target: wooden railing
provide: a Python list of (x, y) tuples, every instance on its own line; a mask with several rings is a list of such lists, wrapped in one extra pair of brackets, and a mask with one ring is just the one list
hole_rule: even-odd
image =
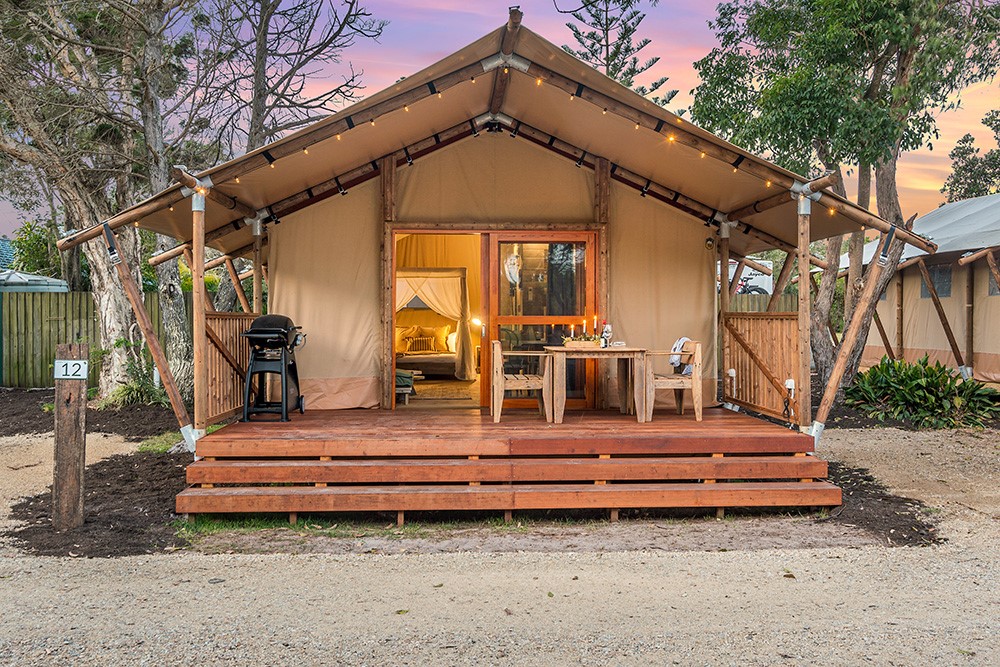
[[(790, 422), (798, 421), (799, 409), (799, 389), (807, 389), (799, 371), (799, 343), (797, 314), (793, 312), (777, 313), (748, 312), (744, 313), (725, 313), (722, 330), (724, 401)], [(785, 386), (788, 379), (794, 380), (797, 390), (791, 398)]]
[(258, 315), (253, 313), (214, 312), (206, 314), (208, 385), (208, 424), (227, 418), (242, 409), (244, 381), (250, 353), (249, 343), (240, 334), (248, 329), (251, 323)]

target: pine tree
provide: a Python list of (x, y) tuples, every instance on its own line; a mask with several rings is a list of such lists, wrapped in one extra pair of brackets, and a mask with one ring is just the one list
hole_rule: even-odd
[(667, 90), (663, 95), (654, 95), (667, 81), (668, 77), (659, 78), (647, 87), (635, 85), (635, 78), (652, 67), (659, 61), (659, 57), (652, 57), (640, 63), (638, 53), (652, 42), (647, 38), (636, 40), (635, 35), (646, 15), (638, 9), (639, 0), (589, 0), (578, 10), (570, 14), (580, 25), (570, 22), (566, 24), (580, 48), (576, 50), (564, 45), (564, 50), (659, 105), (666, 106), (679, 91)]

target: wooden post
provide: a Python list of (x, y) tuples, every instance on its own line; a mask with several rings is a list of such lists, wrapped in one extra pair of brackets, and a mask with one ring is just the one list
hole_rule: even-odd
[[(71, 362), (66, 369), (61, 368), (63, 360), (89, 360), (89, 348), (88, 344), (59, 344), (56, 351), (54, 471), (52, 493), (52, 526), (57, 532), (82, 526), (84, 519), (83, 485), (84, 481), (87, 387), (86, 364), (80, 364), (76, 369)], [(80, 379), (59, 379), (64, 376), (76, 377)]]
[(917, 260), (917, 265), (920, 271), (921, 277), (930, 295), (954, 356), (957, 364), (960, 369), (964, 369), (965, 364), (958, 344), (945, 312), (939, 296), (929, 274), (925, 261), (922, 257)]
[(966, 271), (966, 337), (965, 360), (971, 377), (971, 371), (974, 366), (974, 314), (975, 274), (973, 264), (968, 264)]
[(733, 276), (729, 283), (728, 287), (730, 298), (736, 295), (737, 290), (739, 286), (739, 282), (747, 265), (745, 260), (740, 260), (738, 263)]
[(263, 313), (263, 284), (262, 273), (263, 269), (262, 264), (262, 237), (258, 235), (254, 237), (253, 258), (253, 312), (258, 313)]
[(806, 428), (812, 423), (811, 404), (811, 349), (810, 338), (811, 302), (807, 278), (810, 274), (809, 248), (811, 236), (810, 226), (811, 220), (811, 200), (801, 195), (798, 205), (798, 225), (797, 262), (799, 279), (798, 298), (798, 339), (799, 352), (798, 377), (796, 392), (799, 412), (798, 419), (800, 427)]
[(904, 342), (903, 299), (904, 295), (904, 272), (898, 269), (896, 277), (896, 286), (895, 293), (896, 305), (895, 309), (896, 323), (896, 330), (895, 334), (896, 344), (897, 358), (904, 359), (904, 353), (905, 349)]
[(789, 283), (791, 276), (792, 269), (796, 263), (793, 260), (793, 253), (787, 251), (785, 259), (776, 282), (773, 287), (772, 293), (767, 306), (766, 312), (776, 312), (780, 297)]
[(381, 277), (382, 321), (382, 388), (379, 406), (383, 409), (393, 409), (395, 397), (394, 350), (394, 334), (393, 330), (395, 313), (394, 292), (394, 238), (392, 224), (396, 218), (396, 158), (392, 155), (379, 159), (379, 165), (383, 216), (381, 254), (382, 270)]
[(208, 306), (207, 292), (199, 287), (204, 285), (205, 243), (205, 197), (203, 192), (196, 191), (191, 197), (192, 215), (192, 238), (191, 261), (193, 308), (193, 357), (194, 401), (194, 436), (196, 440), (204, 436), (207, 427), (208, 389), (206, 314)]
[(246, 313), (250, 313), (254, 312), (251, 307), (241, 283), (239, 275), (231, 258), (227, 257), (225, 261), (226, 267), (231, 279), (242, 309)]
[(719, 304), (718, 331), (721, 335), (722, 344), (720, 348), (722, 372), (725, 377), (728, 368), (729, 352), (729, 337), (726, 332), (726, 316), (730, 307), (730, 293), (728, 289), (728, 273), (730, 254), (730, 226), (723, 222), (720, 226), (718, 283)]
[(877, 311), (873, 312), (873, 319), (876, 326), (887, 355), (891, 361), (896, 359), (895, 355), (882, 322)]
[(887, 249), (892, 241), (892, 234), (882, 234), (879, 245), (862, 291), (855, 306), (850, 322), (845, 332), (819, 406), (817, 412), (813, 429), (813, 435), (817, 440), (821, 434), (837, 393), (856, 342), (859, 336), (866, 306), (873, 300), (882, 265), (878, 260), (883, 249)]
[[(609, 250), (608, 239), (610, 219), (610, 202), (611, 180), (610, 162), (607, 158), (595, 157), (594, 221), (598, 224), (597, 239), (597, 277), (596, 314), (601, 319), (610, 319), (609, 306)], [(597, 408), (606, 409), (610, 406), (610, 395), (608, 389), (610, 385), (610, 364), (598, 364), (597, 383)]]
[(104, 230), (104, 238), (111, 262), (116, 268), (124, 291), (160, 376), (161, 382), (167, 395), (183, 436), (189, 448), (193, 451), (194, 439), (191, 433), (191, 420), (159, 340), (156, 335), (151, 319), (145, 308), (142, 294), (134, 277), (118, 250), (114, 233), (107, 225)]

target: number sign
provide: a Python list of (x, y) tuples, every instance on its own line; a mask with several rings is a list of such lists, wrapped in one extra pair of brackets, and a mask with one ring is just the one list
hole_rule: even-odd
[(56, 359), (54, 365), (54, 379), (73, 380), (87, 380), (89, 369), (89, 361), (68, 359), (70, 360)]

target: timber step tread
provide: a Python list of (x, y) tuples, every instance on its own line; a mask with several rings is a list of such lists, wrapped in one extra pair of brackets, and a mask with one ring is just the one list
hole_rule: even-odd
[(308, 483), (364, 483), (505, 482), (517, 483), (551, 481), (612, 480), (778, 479), (826, 478), (828, 467), (826, 462), (813, 456), (762, 456), (702, 457), (663, 457), (584, 459), (577, 458), (487, 459), (345, 459), (328, 461), (304, 460), (200, 460), (187, 467), (187, 480), (189, 484)]
[(833, 506), (841, 504), (841, 490), (829, 482), (727, 482), (711, 484), (695, 483), (572, 484), (449, 486), (369, 486), (357, 487), (335, 486), (323, 487), (305, 486), (188, 488), (177, 496), (176, 509), (179, 514), (241, 512), (374, 511), (482, 510), (549, 509), (650, 508)]
[(609, 454), (647, 455), (728, 453), (769, 454), (808, 453), (814, 450), (814, 438), (800, 433), (750, 435), (738, 431), (721, 434), (641, 434), (624, 433), (619, 436), (530, 437), (460, 436), (392, 433), (378, 440), (369, 435), (363, 438), (343, 433), (324, 435), (312, 433), (295, 438), (260, 436), (256, 439), (230, 438), (201, 439), (197, 446), (198, 456), (219, 458), (232, 457), (255, 458), (316, 457), (325, 456), (344, 457), (497, 456), (572, 456)]

